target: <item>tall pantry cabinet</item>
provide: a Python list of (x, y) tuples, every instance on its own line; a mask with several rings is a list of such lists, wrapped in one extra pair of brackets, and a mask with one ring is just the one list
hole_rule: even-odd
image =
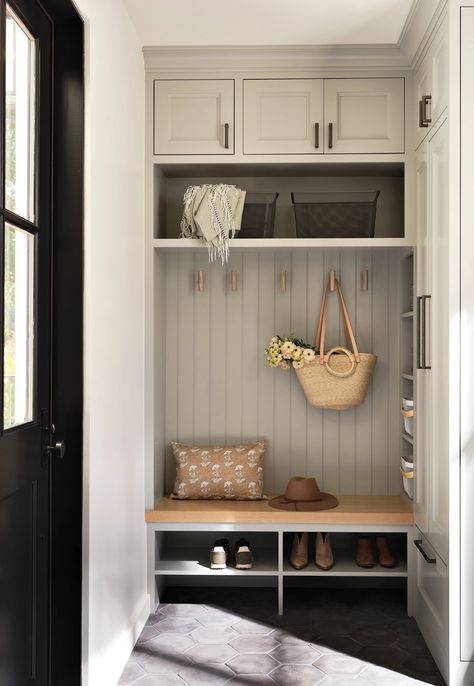
[[(474, 230), (474, 8), (462, 0), (438, 3), (419, 0), (403, 39), (412, 44), (411, 58), (386, 56), (383, 69), (370, 53), (350, 59), (343, 51), (338, 57), (297, 55), (262, 57), (263, 53), (225, 55), (220, 63), (214, 50), (193, 53), (146, 50), (147, 88), (147, 283), (148, 311), (147, 382), (147, 506), (169, 489), (170, 477), (166, 442), (184, 434), (188, 415), (194, 422), (189, 441), (199, 434), (203, 417), (208, 424), (207, 438), (212, 441), (217, 420), (227, 421), (231, 432), (267, 424), (281, 444), (271, 457), (276, 488), (292, 474), (310, 437), (315, 446), (322, 435), (326, 452), (340, 451), (327, 472), (342, 494), (392, 495), (402, 493), (398, 459), (413, 447), (415, 482), (413, 505), (415, 546), (408, 539), (407, 575), (414, 616), (449, 686), (474, 685), (474, 499), (474, 363)], [(328, 269), (338, 268), (347, 282), (358, 329), (368, 347), (383, 334), (389, 342), (378, 366), (373, 393), (384, 402), (367, 403), (351, 416), (308, 414), (297, 387), (280, 376), (266, 377), (254, 360), (255, 395), (266, 389), (284, 405), (295, 426), (307, 426), (306, 438), (277, 417), (278, 406), (263, 402), (258, 412), (238, 416), (240, 405), (232, 398), (226, 416), (224, 380), (213, 378), (212, 367), (192, 368), (192, 359), (179, 360), (171, 348), (179, 337), (204, 342), (210, 330), (216, 337), (215, 355), (219, 356), (229, 340), (239, 365), (246, 354), (256, 359), (269, 321), (284, 329), (294, 324), (312, 329), (313, 310)], [(228, 272), (208, 266), (206, 253), (178, 237), (180, 204), (186, 184), (220, 181), (262, 192), (280, 192), (275, 239), (233, 241)], [(290, 191), (312, 191), (312, 184), (332, 190), (381, 187), (376, 238), (346, 241), (295, 239)], [(410, 444), (401, 437), (400, 395), (410, 393), (415, 401), (415, 432)], [(396, 332), (401, 315), (413, 323), (413, 370), (406, 366)], [(413, 294), (397, 266), (407, 255), (413, 278)], [(202, 403), (199, 389), (210, 378), (217, 397)], [(369, 268), (372, 291), (362, 293), (359, 286), (361, 270)], [(204, 294), (195, 296), (197, 270), (205, 272)], [(238, 288), (233, 293), (228, 277), (231, 269), (239, 272)], [(244, 349), (240, 347), (239, 323), (248, 323)], [(289, 277), (285, 295), (277, 285), (282, 272)], [(187, 391), (190, 372), (194, 373), (195, 397)], [(372, 293), (383, 284), (383, 305)], [(373, 429), (383, 421), (383, 441)], [(377, 453), (366, 458), (377, 436)], [(180, 363), (178, 374), (169, 360)]]

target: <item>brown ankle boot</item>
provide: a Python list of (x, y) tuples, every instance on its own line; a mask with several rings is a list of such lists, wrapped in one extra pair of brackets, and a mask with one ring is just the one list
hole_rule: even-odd
[(386, 536), (377, 536), (375, 539), (375, 545), (378, 557), (378, 561), (381, 566), (389, 568), (395, 567), (397, 565), (397, 561), (391, 552), (388, 543)]
[(334, 561), (331, 546), (329, 533), (322, 533), (318, 532), (316, 535), (316, 549), (315, 562), (316, 566), (325, 571), (330, 569), (334, 566)]
[(371, 541), (368, 536), (360, 536), (358, 540), (357, 545), (356, 562), (358, 566), (365, 568), (369, 568), (373, 567), (375, 562), (373, 552)]
[(296, 533), (294, 535), (290, 559), (290, 564), (296, 569), (302, 569), (308, 565), (308, 533), (305, 532), (300, 534)]

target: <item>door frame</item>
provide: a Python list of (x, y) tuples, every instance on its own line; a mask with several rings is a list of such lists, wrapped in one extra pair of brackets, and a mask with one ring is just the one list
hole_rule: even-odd
[(51, 464), (50, 573), (50, 683), (65, 686), (78, 686), (81, 682), (82, 594), (83, 394), (83, 205), (84, 183), (84, 26), (72, 0), (35, 0), (50, 17), (53, 32), (52, 97), (52, 210), (52, 372), (51, 381), (52, 401), (51, 416), (56, 428), (56, 438), (66, 442), (66, 454), (63, 460), (53, 458)]

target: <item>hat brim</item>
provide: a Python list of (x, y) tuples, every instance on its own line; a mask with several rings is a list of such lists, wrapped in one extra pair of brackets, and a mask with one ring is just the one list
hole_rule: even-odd
[(337, 498), (329, 493), (321, 492), (321, 500), (305, 501), (291, 501), (285, 498), (284, 493), (269, 500), (269, 505), (275, 508), (296, 512), (307, 512), (324, 510), (334, 508), (338, 506), (339, 502)]

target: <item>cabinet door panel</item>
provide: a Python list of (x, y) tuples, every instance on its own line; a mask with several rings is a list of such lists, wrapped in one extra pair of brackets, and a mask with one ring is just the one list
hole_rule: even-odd
[(436, 561), (432, 563), (428, 563), (419, 551), (415, 552), (416, 578), (415, 607), (415, 618), (428, 646), (440, 669), (445, 678), (447, 678), (448, 664), (448, 570), (446, 566), (429, 544), (423, 537), (418, 535), (415, 528), (415, 535), (422, 543), (422, 547), (429, 557)]
[(318, 79), (270, 79), (266, 80), (244, 80), (244, 154), (293, 154), (308, 153), (315, 154), (323, 152), (322, 128), (323, 124), (323, 81)]
[[(414, 121), (416, 122), (415, 145), (417, 147), (437, 122), (447, 106), (448, 100), (448, 70), (449, 62), (447, 28), (446, 18), (439, 26), (422, 62), (414, 76), (414, 87), (415, 91), (414, 106)], [(420, 102), (423, 96), (429, 96), (430, 100), (426, 111), (429, 121), (426, 126), (420, 126)]]
[[(428, 529), (428, 502), (429, 480), (430, 440), (430, 413), (428, 409), (430, 400), (429, 379), (425, 370), (416, 369), (415, 425), (415, 463), (414, 467), (415, 477), (414, 504), (415, 522), (422, 532), (427, 533)], [(427, 145), (423, 145), (417, 153), (415, 174), (416, 184), (416, 199), (417, 251), (416, 292), (417, 298), (428, 293), (429, 273), (428, 196), (428, 166)], [(418, 331), (417, 344), (419, 348), (421, 344), (419, 339), (421, 327), (419, 316), (421, 312), (417, 310), (416, 326)]]
[(234, 154), (234, 80), (154, 80), (154, 154)]
[[(325, 153), (404, 153), (404, 79), (398, 78), (388, 79), (325, 79), (324, 84), (324, 103)], [(332, 123), (332, 142), (330, 138), (329, 127)]]
[(449, 435), (448, 431), (449, 403), (449, 375), (448, 371), (449, 349), (449, 237), (448, 190), (449, 182), (448, 161), (449, 161), (447, 120), (430, 140), (429, 147), (431, 257), (431, 296), (429, 316), (431, 370), (427, 371), (431, 378), (431, 388), (432, 436), (429, 523), (429, 532), (430, 540), (446, 564), (448, 560), (448, 489), (449, 467)]

